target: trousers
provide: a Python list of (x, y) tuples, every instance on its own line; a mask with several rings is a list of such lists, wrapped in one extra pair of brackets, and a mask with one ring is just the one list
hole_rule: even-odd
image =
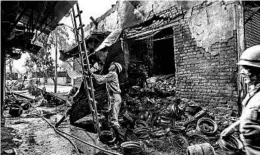
[(121, 106), (122, 101), (121, 96), (120, 94), (112, 94), (110, 97), (111, 110), (109, 116), (109, 120), (112, 125), (116, 127), (120, 127), (120, 125), (118, 119), (119, 113)]

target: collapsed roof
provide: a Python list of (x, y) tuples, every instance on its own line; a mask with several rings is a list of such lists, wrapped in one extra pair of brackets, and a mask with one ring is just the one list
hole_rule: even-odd
[[(89, 35), (85, 38), (86, 47), (88, 48), (89, 54), (94, 52), (94, 51), (102, 42), (110, 33), (111, 32), (105, 31), (106, 32), (96, 31), (91, 31)], [(75, 57), (75, 58), (79, 56), (78, 45), (76, 46), (71, 48), (70, 50), (66, 51), (60, 51), (60, 59), (61, 61), (65, 61), (70, 58)], [(83, 43), (81, 43), (81, 47), (83, 50)]]
[(2, 41), (2, 50), (7, 54), (12, 54), (15, 48), (17, 49), (30, 52), (37, 53), (40, 47), (30, 43), (34, 36), (38, 36), (43, 33), (47, 35), (56, 28), (61, 19), (65, 16), (77, 1), (1, 1), (1, 29), (2, 33), (1, 37)]

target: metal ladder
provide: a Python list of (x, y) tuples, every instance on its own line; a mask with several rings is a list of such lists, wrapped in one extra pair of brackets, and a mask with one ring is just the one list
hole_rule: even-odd
[[(86, 47), (84, 32), (84, 24), (82, 24), (82, 20), (81, 16), (82, 10), (79, 9), (79, 5), (77, 1), (76, 5), (76, 9), (75, 10), (75, 5), (72, 9), (73, 23), (75, 38), (78, 44), (79, 55), (82, 69), (83, 80), (84, 84), (84, 88), (88, 97), (88, 102), (92, 115), (95, 128), (99, 136), (100, 132), (100, 129), (98, 117), (96, 102), (94, 94), (94, 90), (92, 78), (89, 74), (90, 67), (88, 54), (90, 53)], [(77, 18), (79, 23), (77, 26)], [(77, 10), (77, 16), (75, 13)], [(82, 46), (83, 43), (83, 48)]]

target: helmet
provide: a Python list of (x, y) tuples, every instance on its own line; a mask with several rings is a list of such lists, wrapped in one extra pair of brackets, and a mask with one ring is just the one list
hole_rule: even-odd
[(116, 62), (111, 63), (114, 64), (117, 68), (120, 74), (121, 70), (122, 72), (122, 68), (121, 64), (120, 64)]
[(260, 67), (260, 45), (255, 45), (257, 46), (253, 46), (245, 50), (240, 57), (240, 59), (238, 63), (236, 64), (238, 65), (242, 65), (256, 67)]

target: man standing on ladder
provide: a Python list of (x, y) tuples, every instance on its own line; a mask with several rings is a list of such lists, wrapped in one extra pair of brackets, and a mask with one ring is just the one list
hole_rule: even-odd
[(119, 130), (120, 126), (119, 122), (118, 121), (118, 117), (121, 105), (122, 100), (120, 95), (121, 91), (119, 83), (118, 74), (122, 71), (122, 67), (119, 63), (115, 62), (112, 62), (109, 68), (109, 73), (105, 75), (100, 75), (94, 74), (91, 70), (90, 73), (94, 78), (97, 82), (98, 84), (102, 84), (106, 83), (106, 86), (108, 97), (109, 102), (108, 111), (110, 111), (110, 113), (109, 120), (113, 127)]
[(227, 128), (221, 133), (221, 137), (225, 137), (231, 134), (239, 129), (241, 139), (244, 145), (245, 149), (247, 155), (260, 155), (260, 44), (255, 46), (251, 47), (244, 51), (241, 56), (238, 65), (240, 65), (242, 69), (241, 68), (240, 74), (244, 77), (245, 81), (249, 86), (249, 91), (242, 103), (243, 108), (242, 113), (240, 119)]

